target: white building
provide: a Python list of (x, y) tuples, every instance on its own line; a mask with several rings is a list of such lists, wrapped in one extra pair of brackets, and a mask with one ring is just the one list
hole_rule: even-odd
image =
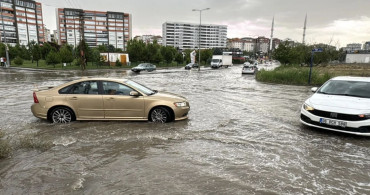
[[(185, 23), (175, 22), (167, 22), (162, 25), (163, 39), (163, 46), (172, 46), (176, 48), (183, 49), (195, 49), (199, 47), (199, 39), (200, 41), (200, 48), (204, 49), (209, 48), (225, 48), (227, 43), (227, 26), (225, 25), (202, 24), (200, 29), (198, 24)], [(198, 37), (200, 33), (200, 38)]]
[(343, 50), (348, 52), (349, 53), (353, 53), (351, 52), (357, 51), (362, 49), (362, 44), (360, 43), (350, 43), (352, 44), (347, 44), (347, 46), (343, 48)]
[(350, 53), (346, 55), (346, 63), (370, 63), (370, 54), (368, 53)]
[(45, 42), (51, 42), (51, 33), (50, 29), (48, 29), (47, 30), (46, 25), (44, 25), (45, 37)]
[(161, 40), (163, 40), (161, 36), (151, 35), (144, 35), (140, 36), (136, 36), (135, 39), (137, 40), (141, 40), (145, 43), (147, 44), (149, 43), (153, 44), (155, 40), (156, 40), (159, 45), (162, 45), (163, 41)]

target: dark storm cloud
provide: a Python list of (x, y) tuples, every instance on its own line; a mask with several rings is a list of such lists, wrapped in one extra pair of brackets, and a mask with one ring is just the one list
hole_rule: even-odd
[(221, 24), (229, 24), (228, 37), (241, 37), (251, 35), (255, 36), (258, 35), (269, 36), (270, 32), (272, 16), (275, 16), (275, 35), (279, 38), (292, 38), (297, 40), (301, 39), (305, 14), (307, 13), (308, 17), (308, 38), (315, 42), (325, 41), (331, 37), (337, 37), (345, 42), (351, 41), (341, 36), (350, 36), (354, 38), (352, 42), (360, 42), (370, 40), (370, 37), (354, 34), (351, 36), (350, 31), (342, 24), (346, 24), (350, 26), (354, 23), (361, 25), (357, 27), (360, 32), (366, 32), (370, 34), (370, 29), (368, 29), (370, 0), (258, 0), (230, 0), (226, 1), (216, 0), (159, 0), (155, 1), (151, 0), (38, 0), (49, 5), (44, 7), (44, 12), (52, 16), (50, 17), (45, 17), (45, 23), (51, 28), (55, 28), (55, 7), (76, 7), (84, 9), (107, 11), (118, 11), (132, 13), (133, 22), (133, 35), (152, 34), (161, 34), (161, 28), (163, 23), (167, 21), (171, 21), (199, 23), (199, 12), (192, 12), (192, 9), (212, 8), (202, 14), (202, 23)]

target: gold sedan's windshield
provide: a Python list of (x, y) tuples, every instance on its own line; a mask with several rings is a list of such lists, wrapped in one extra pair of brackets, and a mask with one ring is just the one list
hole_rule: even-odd
[(153, 89), (152, 91), (151, 89), (140, 84), (130, 80), (128, 80), (127, 82), (126, 80), (126, 84), (127, 84), (139, 90), (147, 95), (152, 95), (156, 93)]

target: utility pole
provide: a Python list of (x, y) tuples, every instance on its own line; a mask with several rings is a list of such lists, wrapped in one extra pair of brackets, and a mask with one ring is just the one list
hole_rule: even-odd
[(269, 58), (270, 60), (272, 56), (272, 52), (273, 48), (272, 49), (273, 43), (273, 39), (274, 25), (274, 15), (273, 17), (271, 31), (270, 46)]
[(303, 38), (302, 43), (304, 46), (305, 42), (306, 31), (307, 19), (307, 12), (306, 14), (304, 23), (303, 34)]
[(9, 54), (8, 50), (9, 50), (6, 37), (5, 28), (4, 24), (3, 15), (2, 3), (1, 1), (0, 8), (2, 23), (3, 33), (5, 46), (6, 54), (6, 67), (10, 67), (10, 61)]
[(198, 71), (200, 71), (200, 67), (201, 57), (200, 51), (201, 43), (200, 44), (201, 40), (201, 15), (202, 11), (205, 11), (210, 9), (211, 8), (207, 8), (203, 9), (194, 9), (191, 11), (199, 11), (200, 15), (199, 31), (198, 44), (198, 50), (199, 60)]

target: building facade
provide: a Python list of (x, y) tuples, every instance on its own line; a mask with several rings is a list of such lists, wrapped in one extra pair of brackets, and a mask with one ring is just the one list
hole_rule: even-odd
[(44, 35), (45, 39), (45, 42), (51, 42), (51, 33), (50, 29), (46, 28), (46, 25), (44, 25), (44, 31), (45, 37)]
[(217, 48), (225, 48), (227, 43), (227, 25), (222, 25), (202, 24), (199, 29), (199, 24), (184, 23), (174, 22), (167, 22), (162, 25), (163, 39), (163, 46), (172, 46), (181, 50), (186, 49), (197, 49), (200, 43), (200, 49)]
[(140, 40), (147, 44), (150, 43), (152, 43), (153, 45), (154, 41), (157, 41), (158, 44), (161, 45), (163, 44), (163, 40), (161, 36), (153, 35), (143, 35), (141, 36), (135, 36), (134, 40), (135, 39), (136, 40)]
[(348, 53), (346, 56), (346, 61), (344, 62), (349, 63), (364, 63), (369, 64), (370, 62), (370, 53), (362, 52), (364, 53)]
[(256, 52), (263, 53), (265, 54), (268, 53), (270, 46), (270, 39), (262, 36), (263, 37), (258, 37), (256, 40)]
[(366, 41), (368, 42), (365, 42), (363, 46), (363, 50), (370, 50), (370, 41)]
[[(251, 52), (268, 53), (270, 44), (270, 39), (268, 38), (263, 37), (253, 38), (249, 37), (245, 37), (240, 39), (238, 38), (229, 39), (227, 45), (228, 49), (238, 49), (242, 51)], [(278, 47), (281, 42), (281, 40), (276, 38), (274, 38), (272, 42), (272, 50), (274, 50)]]
[(132, 35), (131, 20), (131, 15), (123, 12), (106, 12), (82, 10), (81, 9), (59, 8), (56, 13), (57, 17), (58, 44), (70, 44), (76, 47), (83, 38), (90, 47), (95, 47), (101, 45), (112, 45), (116, 48), (124, 50), (126, 49), (128, 40), (130, 40)]
[(354, 53), (352, 52), (358, 51), (362, 49), (362, 44), (358, 43), (350, 43), (352, 44), (347, 44), (347, 46), (343, 48), (343, 50), (349, 53)]
[(31, 0), (0, 0), (1, 4), (1, 19), (2, 27), (0, 27), (1, 42), (7, 43), (14, 46), (18, 43), (21, 45), (28, 45), (30, 42), (41, 43), (41, 44), (45, 42), (42, 9), (41, 3), (36, 2)]

